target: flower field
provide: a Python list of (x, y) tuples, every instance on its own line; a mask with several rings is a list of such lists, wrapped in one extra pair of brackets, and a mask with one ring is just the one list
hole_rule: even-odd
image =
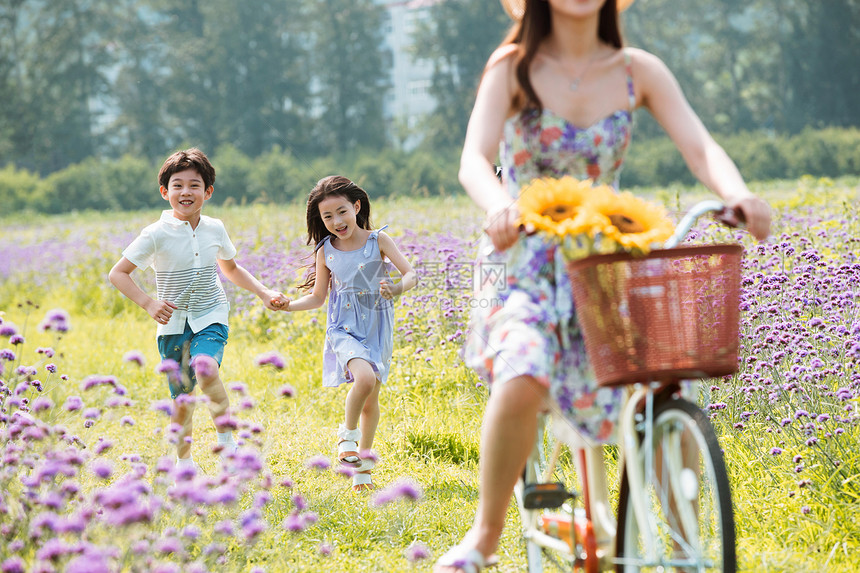
[[(397, 301), (393, 371), (380, 396), (382, 415), (375, 445), (377, 490), (369, 495), (352, 493), (348, 472), (332, 463), (345, 391), (321, 388), (322, 311), (292, 314), (267, 312), (251, 294), (224, 283), (232, 304), (231, 329), (222, 369), (240, 449), (229, 468), (222, 468), (205, 403), (196, 408), (192, 449), (201, 473), (177, 476), (172, 468), (176, 435), (168, 416), (172, 406), (155, 345), (155, 323), (109, 284), (106, 275), (124, 247), (157, 213), (82, 214), (0, 221), (0, 572), (423, 571), (468, 529), (476, 506), (479, 432), (487, 390), (459, 360), (458, 352), (467, 327), (473, 264), (482, 219), (465, 197), (374, 201), (373, 222), (387, 230), (419, 272), (421, 283)], [(739, 374), (702, 383), (702, 403), (719, 431), (732, 479), (741, 569), (748, 571), (853, 571), (856, 566), (860, 535), (855, 516), (860, 508), (860, 464), (858, 408), (860, 397), (860, 224), (857, 181), (804, 179), (758, 190), (775, 206), (774, 237), (759, 245), (741, 233), (703, 222), (690, 239), (695, 242), (740, 241), (747, 246), (742, 293), (742, 348)], [(222, 219), (238, 249), (237, 260), (270, 287), (294, 294), (311, 250), (304, 242), (304, 207), (249, 206), (207, 209), (206, 213)], [(512, 509), (495, 571), (522, 571), (525, 555)], [(690, 188), (679, 194), (643, 190), (675, 214), (705, 195)], [(134, 277), (152, 291), (154, 273), (137, 271)]]

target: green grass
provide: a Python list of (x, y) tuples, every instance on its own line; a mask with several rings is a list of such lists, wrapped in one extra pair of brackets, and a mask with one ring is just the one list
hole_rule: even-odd
[[(261, 511), (268, 527), (254, 543), (225, 542), (225, 563), (208, 562), (212, 570), (247, 572), (258, 566), (267, 571), (429, 571), (433, 558), (412, 565), (403, 554), (414, 541), (427, 545), (435, 558), (460, 539), (471, 525), (478, 497), (477, 476), (481, 422), (488, 391), (458, 359), (459, 343), (443, 344), (447, 324), (432, 313), (415, 322), (426, 329), (411, 342), (397, 339), (391, 377), (380, 395), (382, 416), (375, 445), (380, 460), (373, 480), (383, 487), (405, 476), (419, 482), (425, 494), (419, 502), (399, 501), (376, 509), (369, 505), (369, 496), (352, 493), (348, 480), (334, 472), (309, 469), (304, 462), (314, 455), (334, 456), (336, 428), (342, 417), (345, 390), (320, 387), (322, 327), (311, 320), (320, 313), (266, 315), (258, 310), (234, 318), (222, 368), (224, 383), (244, 382), (255, 407), (238, 412), (238, 417), (263, 429), (246, 441), (261, 452), (271, 479), (270, 500)], [(90, 448), (104, 435), (115, 443), (106, 456), (115, 461), (119, 475), (132, 467), (121, 456), (137, 453), (149, 465), (175, 451), (164, 435), (165, 417), (149, 408), (152, 402), (166, 397), (165, 384), (152, 370), (158, 361), (153, 323), (143, 311), (124, 301), (103, 278), (118, 250), (81, 266), (71, 276), (49, 277), (40, 285), (10, 278), (0, 284), (0, 316), (26, 329), (21, 363), (43, 365), (46, 360), (34, 353), (37, 347), (52, 347), (59, 353), (51, 360), (69, 380), (45, 376), (45, 392), (59, 407), (68, 395), (81, 395), (87, 405), (100, 405), (105, 393), (81, 393), (80, 382), (90, 374), (115, 375), (126, 388), (133, 405), (117, 411), (106, 410), (92, 428), (84, 428), (81, 419), (56, 409), (43, 419), (66, 426)], [(741, 569), (745, 571), (854, 571), (858, 546), (857, 501), (788, 494), (795, 487), (789, 478), (751, 457), (749, 444), (726, 433), (722, 438), (733, 486)], [(392, 223), (392, 232), (475, 232), (480, 217), (463, 197), (374, 202), (375, 223)], [(128, 549), (133, 539), (149, 539), (169, 529), (196, 524), (203, 534), (185, 549), (193, 561), (215, 537), (210, 525), (220, 517), (234, 517), (249, 508), (265, 484), (255, 481), (234, 507), (221, 508), (203, 519), (185, 511), (163, 511), (151, 526), (121, 531), (95, 529), (90, 540)], [(225, 219), (232, 234), (256, 231), (259, 241), (278, 235), (302, 236), (300, 205), (290, 211), (252, 206), (214, 209), (209, 214)], [(101, 231), (124, 229), (134, 231), (153, 218), (151, 212), (95, 217), (70, 216), (23, 222), (14, 232), (24, 240), (90, 226), (95, 241)], [(499, 550), (500, 564), (494, 571), (523, 571), (525, 556), (516, 514), (511, 509)], [(196, 408), (194, 456), (205, 472), (215, 475), (218, 461), (208, 448), (216, 439), (205, 407)], [(59, 340), (35, 327), (47, 308), (63, 307), (71, 312), (72, 330)], [(319, 520), (299, 534), (288, 531), (281, 525), (294, 508), (293, 495), (302, 495)], [(773, 203), (787, 206), (819, 195), (805, 189), (809, 182), (789, 182), (772, 188)], [(275, 349), (287, 357), (287, 367), (280, 371), (254, 366), (255, 356)], [(834, 200), (856, 195), (856, 180), (831, 186)], [(122, 361), (124, 352), (138, 349), (148, 360), (143, 369)], [(297, 389), (294, 398), (281, 398), (276, 390), (285, 383)], [(81, 484), (84, 490), (102, 486), (90, 474), (82, 475)], [(135, 426), (121, 426), (122, 415), (133, 416)], [(668, 191), (648, 190), (654, 196), (672, 200)], [(329, 556), (319, 554), (321, 543), (332, 546)], [(857, 430), (844, 435), (854, 447)], [(242, 397), (230, 392), (235, 407)], [(10, 554), (0, 547), (0, 562)], [(800, 510), (805, 504), (813, 508), (808, 515)], [(11, 518), (0, 514), (0, 527)], [(14, 489), (0, 494), (13, 499)], [(292, 489), (279, 485), (289, 478)], [(125, 571), (145, 570), (128, 566)]]

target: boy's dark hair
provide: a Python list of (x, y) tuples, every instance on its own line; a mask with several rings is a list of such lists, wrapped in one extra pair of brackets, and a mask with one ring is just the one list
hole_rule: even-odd
[(297, 287), (301, 290), (310, 290), (314, 286), (316, 273), (315, 264), (316, 251), (323, 239), (331, 234), (326, 228), (319, 211), (319, 203), (328, 197), (344, 197), (351, 203), (360, 202), (359, 211), (356, 215), (356, 222), (359, 227), (368, 230), (372, 229), (369, 198), (367, 192), (347, 178), (339, 175), (332, 175), (319, 180), (308, 196), (306, 216), (308, 233), (307, 245), (313, 243), (315, 247), (312, 262), (307, 266), (308, 272), (306, 281)]
[(169, 183), (170, 177), (174, 174), (189, 169), (195, 169), (203, 179), (204, 189), (214, 185), (215, 177), (215, 170), (208, 158), (202, 151), (197, 148), (190, 148), (185, 150), (175, 152), (165, 160), (159, 172), (158, 176), (159, 186), (167, 188)]

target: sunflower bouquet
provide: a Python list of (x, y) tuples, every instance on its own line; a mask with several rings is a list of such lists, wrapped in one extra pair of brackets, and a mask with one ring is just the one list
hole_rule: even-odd
[(571, 177), (538, 179), (523, 188), (517, 202), (520, 213), (520, 224), (556, 239), (560, 242), (564, 256), (569, 262), (595, 254), (605, 254), (622, 252), (645, 256), (655, 245), (662, 243), (673, 234), (674, 226), (662, 207), (626, 192), (618, 193), (607, 185), (594, 186), (592, 180), (580, 180)]

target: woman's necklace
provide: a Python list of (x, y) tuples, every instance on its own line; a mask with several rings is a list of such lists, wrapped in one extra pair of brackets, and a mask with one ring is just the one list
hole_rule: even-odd
[(569, 85), (569, 89), (574, 92), (578, 90), (581, 83), (584, 77), (593, 63), (597, 57), (599, 50), (596, 50), (595, 52), (586, 64), (582, 72), (578, 75), (571, 81)]

